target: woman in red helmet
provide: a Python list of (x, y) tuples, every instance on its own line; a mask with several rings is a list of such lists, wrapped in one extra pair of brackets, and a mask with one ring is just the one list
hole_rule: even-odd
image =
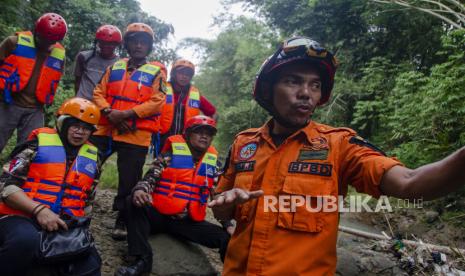
[(193, 117), (186, 122), (183, 135), (173, 135), (168, 138), (162, 150), (162, 156), (147, 173), (144, 178), (134, 187), (131, 198), (132, 204), (129, 209), (128, 222), (128, 247), (130, 255), (136, 256), (135, 262), (129, 266), (122, 267), (116, 272), (117, 276), (139, 275), (152, 270), (152, 250), (148, 241), (149, 234), (153, 231), (167, 231), (172, 235), (212, 248), (220, 248), (220, 258), (224, 258), (230, 235), (221, 227), (205, 221), (207, 202), (217, 174), (217, 152), (211, 144), (217, 131), (215, 122), (212, 118), (202, 115), (198, 115)]
[(74, 69), (75, 83), (75, 90), (76, 96), (92, 100), (93, 94), (93, 90), (102, 77), (107, 67), (113, 65), (118, 59), (116, 51), (122, 42), (122, 35), (118, 27), (111, 25), (103, 25), (97, 29), (95, 36), (94, 46), (92, 50), (83, 51), (78, 53)]
[(196, 115), (203, 114), (217, 120), (218, 116), (215, 106), (202, 95), (198, 88), (194, 86), (191, 82), (195, 72), (195, 66), (191, 61), (184, 59), (178, 59), (173, 64), (170, 73), (170, 79), (167, 85), (167, 90), (166, 97), (159, 121), (160, 121), (160, 145), (162, 146), (168, 137), (182, 133), (185, 123), (191, 118)]
[(31, 131), (44, 125), (44, 117), (43, 106), (52, 104), (58, 84), (63, 73), (65, 58), (65, 49), (58, 42), (64, 39), (67, 29), (67, 25), (65, 21), (60, 15), (53, 13), (46, 13), (36, 21), (34, 31), (27, 31), (17, 32), (14, 36), (10, 36), (0, 43), (0, 130), (0, 153), (16, 128), (17, 130), (17, 143), (19, 144), (25, 141)]

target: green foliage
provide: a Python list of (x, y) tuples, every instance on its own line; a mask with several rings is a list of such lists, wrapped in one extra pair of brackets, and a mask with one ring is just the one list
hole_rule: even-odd
[(264, 59), (272, 53), (272, 45), (276, 44), (276, 33), (268, 28), (261, 22), (241, 17), (234, 20), (222, 22), (226, 25), (223, 32), (213, 41), (197, 40), (192, 40), (185, 41), (185, 45), (202, 49), (204, 61), (201, 65), (201, 71), (195, 76), (195, 85), (199, 87), (203, 94), (217, 106), (220, 116), (218, 137), (215, 142), (224, 154), (231, 143), (238, 132), (247, 128), (260, 126), (264, 121), (266, 116), (263, 110), (250, 101), (251, 99), (254, 77)]
[(16, 144), (16, 138), (17, 134), (16, 131), (15, 131), (12, 136), (12, 137), (8, 142), (4, 149), (3, 150), (0, 154), (0, 166), (1, 166), (6, 162), (8, 161), (8, 158), (10, 154), (13, 150)]
[[(67, 63), (66, 72), (71, 76), (72, 62), (79, 51), (92, 48), (94, 40), (95, 32), (100, 25), (107, 24), (112, 24), (118, 26), (123, 32), (128, 24), (134, 22), (138, 21), (147, 23), (154, 29), (156, 37), (154, 51), (152, 54), (153, 58), (166, 62), (173, 60), (175, 56), (174, 50), (166, 48), (165, 42), (169, 34), (173, 34), (174, 30), (172, 26), (163, 22), (155, 17), (149, 15), (141, 10), (139, 2), (135, 0), (48, 0), (44, 1), (30, 0), (3, 0), (0, 12), (0, 34), (1, 38), (11, 35), (16, 31), (25, 30), (33, 30), (35, 20), (41, 15), (46, 12), (55, 12), (63, 16), (67, 22), (68, 26), (68, 33), (63, 42), (67, 52)], [(61, 83), (67, 89), (71, 87), (72, 82), (72, 78), (65, 78)]]
[(396, 108), (394, 114), (387, 122), (396, 142), (402, 144), (395, 152), (404, 157), (412, 164), (421, 164), (433, 161), (446, 155), (464, 145), (465, 124), (462, 119), (465, 115), (465, 81), (463, 77), (465, 73), (465, 58), (464, 54), (465, 36), (465, 30), (451, 32), (443, 38), (444, 49), (441, 54), (447, 56), (447, 61), (432, 67), (429, 75), (406, 73), (399, 75), (394, 90), (395, 96), (392, 100)]
[(55, 122), (56, 112), (65, 100), (75, 96), (75, 94), (74, 89), (65, 89), (64, 90), (62, 86), (59, 86), (56, 93), (56, 96), (52, 105), (45, 109), (45, 122), (46, 126), (50, 127), (54, 127), (55, 126)]
[[(389, 5), (381, 5), (366, 1), (328, 0), (300, 0), (296, 1), (274, 0), (228, 0), (248, 4), (249, 10), (258, 10), (265, 20), (277, 28), (272, 33), (275, 40), (280, 32), (286, 36), (297, 34), (310, 36), (337, 52), (341, 65), (338, 72), (331, 102), (327, 106), (317, 109), (313, 119), (331, 125), (352, 127), (361, 135), (398, 157), (409, 166), (414, 167), (440, 159), (465, 144), (465, 125), (463, 121), (465, 109), (465, 73), (464, 68), (465, 36), (463, 31), (451, 31), (446, 29), (440, 20), (427, 14), (412, 10), (401, 10)], [(222, 109), (220, 113), (227, 128), (221, 126), (219, 143), (229, 141), (236, 130), (258, 124), (259, 120), (248, 120), (247, 116), (237, 116), (242, 113), (248, 114), (247, 90), (253, 85), (253, 70), (243, 70), (239, 65), (244, 59), (237, 53), (254, 53), (263, 59), (272, 52), (270, 45), (274, 40), (260, 38), (253, 31), (254, 43), (247, 43), (246, 51), (238, 51), (235, 29), (230, 27), (225, 28), (216, 41), (206, 42), (207, 68), (197, 80), (206, 91), (222, 91), (211, 94)], [(241, 28), (240, 38), (248, 41), (250, 29)], [(260, 58), (248, 55), (251, 59), (258, 62)], [(253, 118), (266, 119), (265, 114)], [(264, 53), (262, 44), (270, 52)]]
[(443, 33), (443, 26), (440, 20), (425, 14), (416, 11), (394, 8), (390, 5), (382, 5), (363, 0), (297, 0), (293, 1), (281, 0), (229, 0), (233, 2), (240, 2), (248, 4), (252, 10), (259, 10), (267, 22), (280, 29), (286, 36), (297, 35), (305, 35), (311, 37), (336, 52), (341, 61), (343, 71), (357, 78), (363, 65), (374, 57), (382, 56), (393, 62), (408, 60), (415, 63), (418, 68), (427, 68), (436, 61), (433, 54), (440, 46), (440, 38)]
[(102, 168), (102, 172), (99, 181), (99, 188), (104, 189), (109, 189), (107, 188), (116, 189), (118, 186), (118, 172), (116, 162), (116, 154), (115, 154), (106, 160), (106, 161)]
[(260, 127), (266, 120), (268, 116), (263, 109), (254, 102), (242, 100), (222, 110), (219, 125), (219, 131), (217, 139), (215, 140), (215, 144), (221, 153), (226, 154), (229, 147), (232, 143), (235, 136), (239, 132), (249, 128)]

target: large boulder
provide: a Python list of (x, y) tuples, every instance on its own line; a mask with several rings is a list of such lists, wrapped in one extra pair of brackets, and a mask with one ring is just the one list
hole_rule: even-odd
[(203, 276), (218, 275), (219, 273), (214, 269), (204, 253), (200, 248), (200, 246), (189, 242), (180, 240), (166, 234), (157, 234), (150, 237), (149, 241), (152, 247), (154, 253), (152, 274), (165, 276), (170, 275), (196, 275)]

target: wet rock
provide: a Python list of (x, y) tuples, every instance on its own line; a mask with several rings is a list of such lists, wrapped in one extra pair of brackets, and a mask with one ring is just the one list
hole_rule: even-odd
[(199, 246), (191, 243), (182, 241), (165, 234), (158, 234), (151, 237), (149, 241), (154, 251), (153, 264), (152, 272), (158, 275), (177, 275), (181, 274), (186, 275), (217, 275), (218, 273), (212, 266)]
[(338, 248), (337, 251), (338, 256), (336, 273), (338, 274), (336, 275), (359, 275), (361, 271), (357, 265), (357, 261), (353, 254), (348, 250), (344, 248)]
[(395, 263), (388, 258), (383, 254), (381, 254), (377, 252), (376, 251), (373, 255), (373, 258), (372, 256), (371, 261), (374, 267), (376, 267), (376, 271), (383, 272), (390, 272), (393, 267), (396, 266), (396, 263)]
[(439, 213), (435, 211), (427, 211), (425, 214), (425, 218), (426, 222), (431, 223), (432, 223), (438, 219), (439, 215)]
[(457, 199), (456, 206), (458, 209), (465, 210), (465, 198), (461, 199), (459, 199), (461, 198)]
[(440, 230), (444, 228), (446, 226), (442, 223), (439, 224), (435, 226), (437, 227), (434, 227), (438, 230)]

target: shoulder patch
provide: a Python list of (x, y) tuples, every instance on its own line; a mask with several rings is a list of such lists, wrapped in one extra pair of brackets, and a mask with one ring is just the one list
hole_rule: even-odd
[(340, 127), (334, 128), (336, 127), (331, 127), (324, 125), (320, 125), (316, 127), (317, 131), (321, 133), (341, 132), (347, 132), (351, 134), (356, 135), (356, 132), (353, 130), (349, 128), (344, 127)]
[(370, 142), (363, 138), (359, 136), (354, 136), (349, 139), (349, 143), (365, 147), (367, 147), (375, 151), (380, 153), (385, 156), (386, 156), (386, 153), (378, 147), (370, 143)]
[(255, 154), (257, 152), (258, 144), (257, 142), (249, 142), (241, 147), (239, 150), (238, 155), (239, 160), (248, 160), (252, 158)]
[(249, 135), (256, 134), (259, 130), (261, 128), (249, 128), (251, 129), (244, 130), (235, 135), (236, 139), (238, 136), (245, 135)]

